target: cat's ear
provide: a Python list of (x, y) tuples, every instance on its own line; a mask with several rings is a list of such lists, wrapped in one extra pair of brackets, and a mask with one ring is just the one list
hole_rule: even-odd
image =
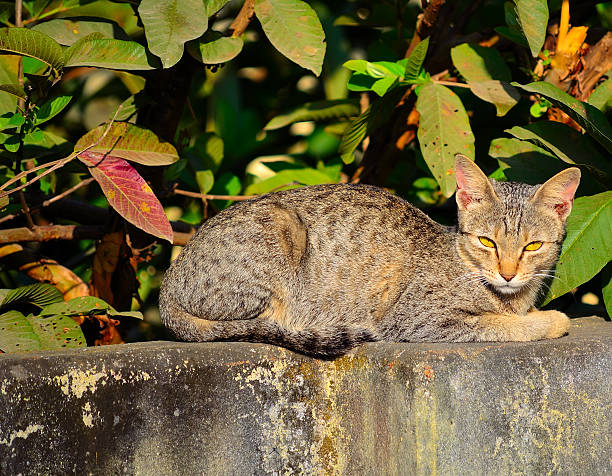
[(459, 210), (465, 210), (469, 207), (483, 201), (497, 200), (497, 196), (488, 178), (473, 161), (466, 156), (461, 154), (455, 154), (455, 170), (457, 186), (456, 199)]
[(564, 170), (551, 178), (538, 188), (531, 200), (538, 205), (553, 209), (563, 221), (567, 218), (571, 211), (572, 206), (575, 193), (580, 181), (581, 173), (578, 168), (573, 167)]

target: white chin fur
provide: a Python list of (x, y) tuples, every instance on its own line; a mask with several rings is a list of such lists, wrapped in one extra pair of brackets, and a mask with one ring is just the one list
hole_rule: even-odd
[(507, 295), (514, 294), (518, 292), (521, 288), (521, 287), (508, 286), (508, 285), (501, 286), (495, 285), (495, 289), (501, 293)]

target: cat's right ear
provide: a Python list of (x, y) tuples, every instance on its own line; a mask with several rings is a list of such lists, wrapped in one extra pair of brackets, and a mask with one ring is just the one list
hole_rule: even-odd
[(574, 167), (563, 170), (551, 178), (542, 185), (540, 187), (531, 199), (535, 203), (540, 204), (547, 208), (554, 209), (561, 220), (565, 221), (571, 212), (574, 196), (580, 182), (581, 173), (579, 168)]
[(459, 210), (466, 210), (467, 208), (477, 204), (481, 201), (494, 200), (498, 198), (488, 178), (473, 161), (466, 156), (461, 154), (455, 154), (455, 171), (457, 187), (456, 199)]

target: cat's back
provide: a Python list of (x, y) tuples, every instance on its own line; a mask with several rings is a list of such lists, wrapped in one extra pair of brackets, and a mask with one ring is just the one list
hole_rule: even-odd
[(286, 282), (299, 273), (304, 281), (322, 285), (332, 282), (353, 282), (356, 290), (369, 275), (412, 272), (412, 266), (430, 261), (429, 255), (447, 247), (448, 234), (444, 228), (404, 200), (379, 188), (367, 185), (329, 184), (306, 187), (268, 194), (238, 203), (205, 222), (192, 238), (166, 274), (166, 284), (181, 293), (190, 288), (190, 295), (214, 282), (227, 283), (243, 280), (267, 282)]
[(199, 232), (206, 233), (210, 229), (228, 226), (235, 228), (241, 225), (256, 222), (264, 224), (271, 224), (270, 219), (278, 210), (284, 210), (302, 223), (310, 232), (327, 231), (358, 228), (363, 231), (369, 228), (376, 229), (379, 234), (397, 232), (405, 236), (407, 228), (423, 233), (439, 233), (444, 229), (421, 211), (403, 199), (375, 186), (356, 184), (326, 184), (305, 187), (263, 195), (250, 200), (238, 203), (209, 220), (202, 226)]

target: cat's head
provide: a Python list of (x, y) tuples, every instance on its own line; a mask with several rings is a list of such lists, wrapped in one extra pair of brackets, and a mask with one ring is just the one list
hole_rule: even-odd
[(571, 209), (575, 192), (580, 182), (580, 169), (569, 168), (557, 174), (542, 185), (492, 181), (468, 158), (460, 154), (455, 157), (457, 188), (456, 198), (458, 207), (458, 251), (473, 272), (473, 278), (483, 280), (497, 292), (506, 295), (512, 295), (527, 290), (536, 290), (543, 279), (552, 274), (565, 233), (565, 223)]

